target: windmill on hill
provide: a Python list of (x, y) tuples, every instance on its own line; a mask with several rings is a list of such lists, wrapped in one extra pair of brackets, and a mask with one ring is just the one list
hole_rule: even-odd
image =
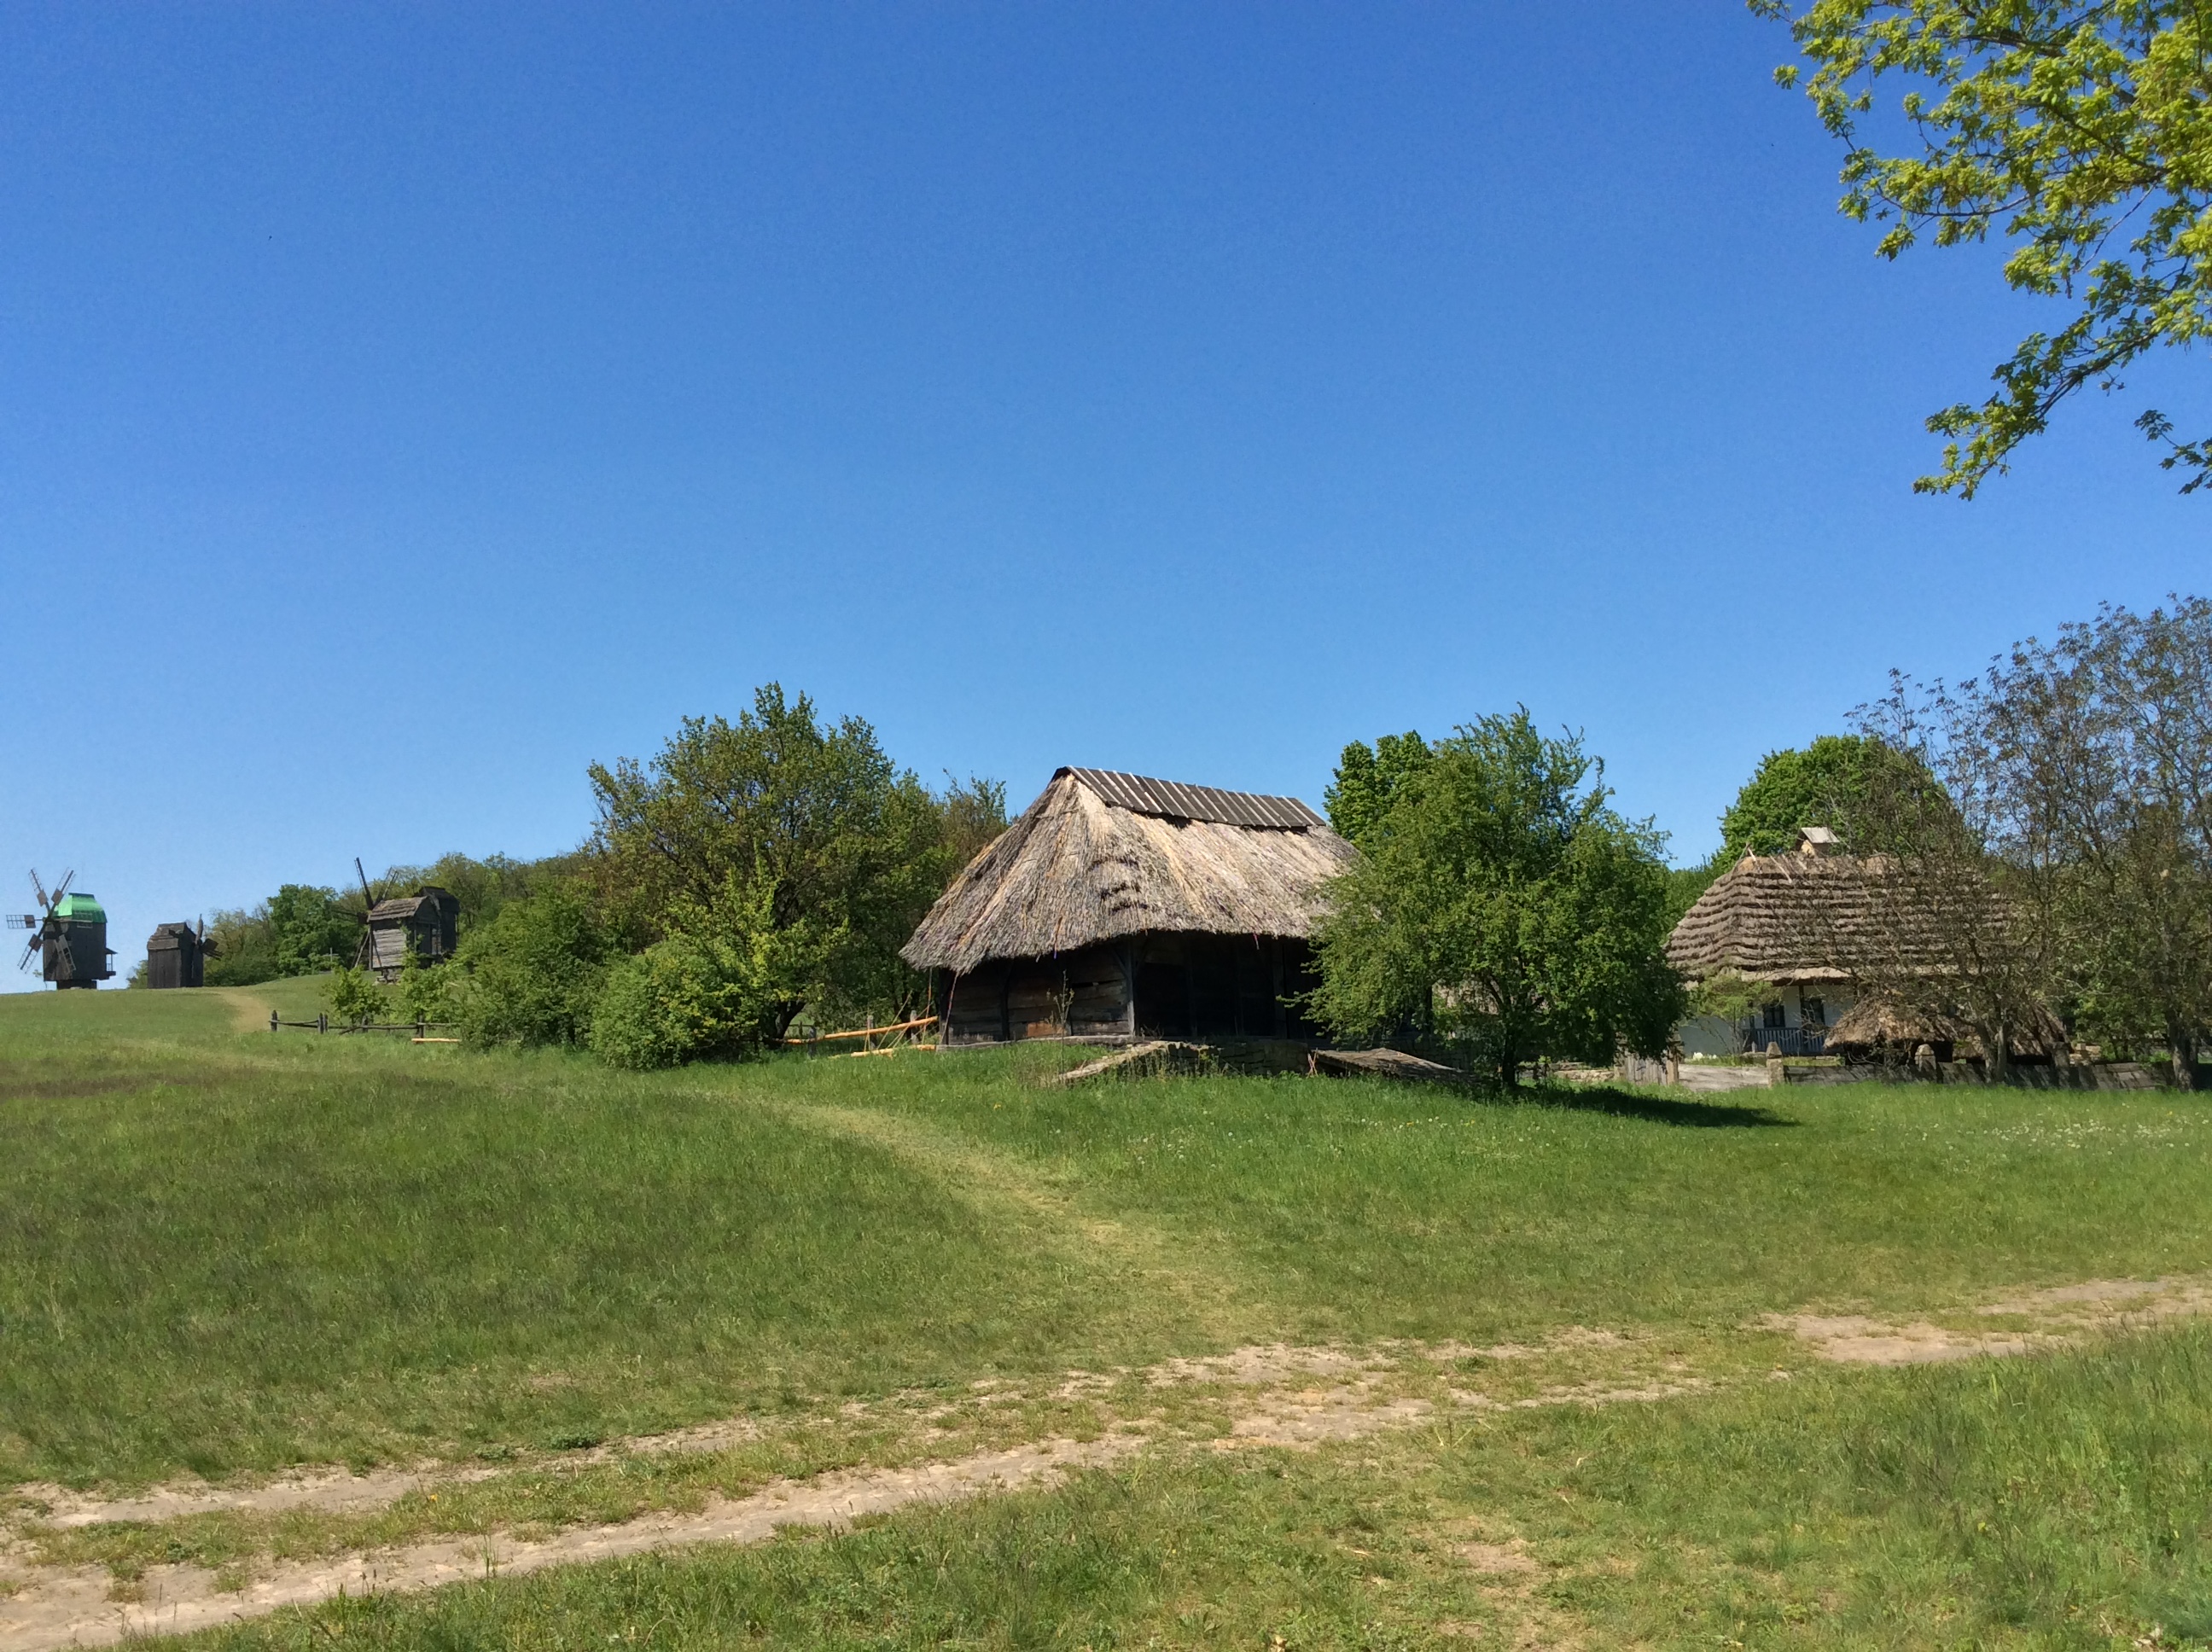
[(42, 980), (59, 988), (94, 988), (114, 973), (107, 960), (113, 954), (106, 945), (106, 915), (93, 895), (70, 890), (75, 872), (68, 872), (50, 894), (33, 869), (29, 875), (40, 909), (33, 914), (9, 914), (8, 926), (32, 931), (18, 968), (28, 970), (34, 957), (40, 958)]
[(363, 932), (356, 956), (355, 967), (373, 970), (386, 984), (398, 978), (410, 951), (427, 963), (449, 957), (456, 948), (459, 898), (438, 885), (422, 885), (413, 896), (379, 897), (370, 886), (358, 857), (355, 863), (364, 900)]

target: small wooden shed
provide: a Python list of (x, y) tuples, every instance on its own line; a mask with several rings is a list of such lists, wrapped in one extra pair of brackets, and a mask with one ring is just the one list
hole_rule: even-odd
[(1065, 1036), (1105, 1042), (1135, 1038), (1308, 1037), (1313, 1032), (1291, 998), (1312, 986), (1310, 934), (1327, 881), (1352, 865), (1358, 852), (1297, 799), (1222, 791), (1109, 771), (1061, 768), (1041, 796), (959, 874), (902, 951), (909, 964), (933, 972), (948, 1045)]
[(180, 921), (159, 925), (147, 944), (147, 987), (159, 989), (198, 988), (204, 984), (204, 961), (210, 946), (193, 926)]
[(411, 896), (381, 900), (369, 909), (362, 963), (386, 983), (398, 978), (410, 951), (424, 963), (434, 963), (451, 956), (457, 947), (459, 898), (440, 886), (425, 885)]

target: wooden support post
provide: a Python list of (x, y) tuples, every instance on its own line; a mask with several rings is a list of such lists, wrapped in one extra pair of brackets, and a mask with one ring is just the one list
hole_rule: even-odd
[(271, 1010), (270, 1017), (270, 1029), (273, 1035), (279, 1030), (279, 1019), (277, 1011)]
[(326, 1033), (328, 1029), (328, 1017), (326, 1012), (319, 1012), (318, 1017), (317, 1028), (319, 1034)]

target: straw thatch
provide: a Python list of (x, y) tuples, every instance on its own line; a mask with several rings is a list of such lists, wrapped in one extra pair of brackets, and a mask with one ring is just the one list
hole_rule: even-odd
[(1910, 1054), (1918, 1044), (1948, 1045), (1971, 1038), (1971, 1030), (1952, 1018), (1910, 1009), (1882, 998), (1867, 998), (1855, 1005), (1827, 1029), (1824, 1048), (1827, 1053), (1839, 1054), (1888, 1049)]
[(1706, 890), (1676, 926), (1666, 946), (1668, 961), (1683, 975), (1699, 981), (1726, 971), (1771, 983), (1835, 983), (1853, 979), (1852, 959), (1880, 959), (1889, 969), (1940, 970), (1948, 957), (1937, 931), (1918, 903), (1911, 880), (1887, 858), (1802, 853), (1743, 858)]
[[(1823, 1046), (1826, 1053), (1853, 1059), (1882, 1054), (1906, 1058), (1922, 1043), (1938, 1048), (1952, 1047), (1977, 1054), (1983, 1054), (1981, 1040), (1972, 1029), (1957, 1018), (1911, 1009), (1880, 996), (1860, 1000), (1829, 1029)], [(2069, 1044), (2063, 1025), (2046, 1009), (2037, 1005), (2028, 1011), (2027, 1023), (2008, 1030), (2005, 1042), (2013, 1059), (2051, 1059), (2065, 1052)]]
[(963, 974), (990, 960), (1042, 957), (1151, 931), (1304, 938), (1317, 915), (1322, 885), (1352, 865), (1358, 852), (1297, 800), (1218, 792), (1097, 771), (1061, 768), (1031, 806), (968, 865), (933, 907), (902, 952), (911, 965)]

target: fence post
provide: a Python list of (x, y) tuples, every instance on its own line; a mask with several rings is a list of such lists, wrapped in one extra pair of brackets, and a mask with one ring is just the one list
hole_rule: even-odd
[(279, 1030), (279, 1020), (277, 1011), (272, 1009), (270, 1017), (270, 1029), (273, 1035)]
[(317, 1029), (319, 1034), (326, 1033), (328, 1029), (328, 1018), (327, 1012), (319, 1012), (318, 1017)]

